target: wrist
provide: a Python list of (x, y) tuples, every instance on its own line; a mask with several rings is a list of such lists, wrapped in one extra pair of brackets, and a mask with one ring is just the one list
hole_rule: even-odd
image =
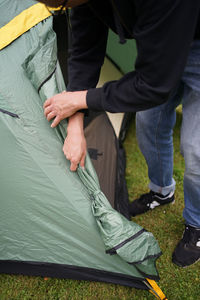
[(68, 133), (77, 134), (83, 134), (83, 126), (84, 114), (82, 113), (77, 112), (77, 113), (70, 117), (68, 121), (68, 127), (67, 129)]
[(79, 91), (75, 92), (77, 96), (75, 100), (76, 110), (88, 109), (86, 108), (88, 108), (86, 100), (87, 90), (83, 90), (85, 91)]

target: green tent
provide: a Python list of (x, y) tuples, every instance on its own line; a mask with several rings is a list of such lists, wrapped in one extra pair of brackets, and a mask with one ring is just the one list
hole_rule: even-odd
[(101, 191), (96, 173), (88, 155), (85, 170), (79, 168), (78, 172), (70, 172), (69, 163), (64, 156), (62, 149), (63, 142), (66, 135), (67, 121), (62, 121), (56, 129), (52, 129), (43, 114), (43, 104), (45, 99), (65, 89), (64, 83), (57, 58), (57, 50), (56, 35), (52, 28), (52, 17), (48, 9), (43, 5), (31, 0), (0, 0), (0, 129), (1, 141), (0, 201), (1, 205), (0, 214), (0, 273), (19, 274), (102, 281), (125, 285), (142, 289), (150, 289), (160, 300), (165, 298), (154, 281), (159, 278), (155, 265), (155, 260), (161, 255), (159, 247), (152, 234), (146, 231), (138, 225), (128, 220), (115, 210)]
[(119, 38), (115, 33), (110, 30), (109, 33), (109, 37), (107, 47), (107, 55), (117, 66), (122, 72), (122, 73), (126, 73), (134, 70), (134, 62), (135, 61), (137, 56), (137, 52), (135, 40), (131, 39), (129, 40), (127, 39), (125, 44), (120, 44), (119, 42)]

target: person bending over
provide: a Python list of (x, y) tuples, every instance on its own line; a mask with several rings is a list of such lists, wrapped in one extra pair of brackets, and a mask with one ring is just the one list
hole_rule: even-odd
[[(99, 111), (120, 112), (137, 112), (137, 134), (141, 150), (147, 160), (150, 182), (150, 192), (133, 201), (130, 205), (130, 211), (133, 216), (150, 210), (160, 205), (166, 204), (174, 201), (175, 182), (172, 177), (173, 171), (173, 151), (172, 132), (175, 121), (175, 108), (182, 100), (183, 106), (183, 119), (181, 135), (181, 142), (182, 152), (185, 160), (184, 193), (185, 205), (183, 215), (185, 222), (185, 230), (182, 238), (173, 252), (172, 261), (180, 267), (191, 265), (200, 259), (200, 126), (199, 118), (200, 112), (200, 0), (176, 0), (150, 1), (134, 0), (99, 0), (81, 1), (75, 0), (63, 1), (44, 0), (39, 1), (51, 6), (72, 7), (70, 15), (72, 30), (72, 43), (68, 69), (69, 79), (67, 91), (47, 99), (44, 105), (44, 114), (49, 121), (53, 119), (52, 127), (57, 126), (62, 119), (69, 117), (69, 125), (78, 123), (81, 133), (83, 129), (83, 113), (79, 110), (86, 109)], [(96, 88), (101, 68), (105, 58), (108, 29), (112, 30), (118, 34), (120, 43), (125, 43), (127, 39), (135, 39), (138, 53), (133, 72), (126, 73), (120, 80), (107, 82), (100, 88)], [(66, 157), (72, 161), (74, 171), (79, 163), (84, 167), (84, 156), (86, 144), (82, 133), (76, 139), (73, 133), (68, 136), (69, 141), (65, 151)], [(69, 139), (74, 139), (72, 144)], [(70, 128), (76, 128), (75, 124)]]

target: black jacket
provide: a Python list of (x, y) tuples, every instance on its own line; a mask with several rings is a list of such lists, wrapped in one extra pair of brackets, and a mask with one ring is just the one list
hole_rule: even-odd
[[(200, 0), (91, 0), (89, 3), (72, 9), (71, 15), (72, 37), (72, 47), (69, 62), (69, 79), (68, 90), (74, 91), (88, 89), (87, 98), (87, 103), (89, 108), (95, 110), (105, 110), (111, 112), (133, 112), (147, 109), (165, 102), (168, 98), (170, 94), (180, 81), (184, 68), (192, 41), (200, 38), (199, 20), (200, 12)], [(108, 32), (109, 27), (118, 33), (122, 42), (126, 38), (134, 38), (136, 41), (138, 55), (135, 64), (135, 70), (126, 74), (119, 80), (106, 83), (102, 88), (95, 88), (98, 81), (101, 67), (104, 61)]]

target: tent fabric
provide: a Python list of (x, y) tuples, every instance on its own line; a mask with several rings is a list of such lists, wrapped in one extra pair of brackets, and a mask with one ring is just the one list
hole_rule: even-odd
[[(51, 15), (50, 11), (43, 5), (39, 3), (36, 4), (27, 8), (14, 18), (9, 21), (10, 22), (6, 24), (0, 28), (0, 34), (1, 38), (0, 43), (0, 50), (7, 46), (8, 45), (17, 38), (34, 26), (43, 20)], [(12, 1), (11, 4), (12, 6)]]
[(147, 276), (157, 275), (155, 267), (155, 261), (161, 254), (160, 249), (153, 235), (145, 230), (137, 224), (128, 220), (111, 207), (110, 203), (107, 200), (101, 190), (97, 180), (96, 180), (85, 170), (78, 168), (78, 173), (82, 181), (89, 191), (92, 202), (92, 210), (100, 230), (100, 233), (105, 244), (106, 252), (112, 255), (117, 254), (124, 260), (133, 265), (137, 265), (138, 270), (140, 270)]
[[(127, 262), (118, 255), (108, 255), (105, 251), (105, 238), (99, 234), (99, 224), (103, 221), (95, 217), (96, 212), (91, 197), (91, 188), (96, 187), (92, 194), (96, 200), (101, 199), (110, 212), (110, 204), (100, 190), (97, 175), (88, 156), (85, 171), (79, 168), (79, 172), (70, 172), (69, 164), (62, 151), (62, 147), (67, 128), (67, 121), (63, 120), (57, 128), (52, 129), (43, 114), (43, 103), (45, 99), (61, 91), (65, 88), (58, 62), (56, 52), (56, 37), (52, 27), (52, 17), (48, 17), (27, 31), (12, 43), (0, 51), (0, 83), (1, 87), (0, 96), (0, 125), (1, 151), (0, 163), (1, 167), (0, 178), (1, 199), (0, 222), (0, 273), (6, 273), (51, 276), (104, 281), (121, 284), (143, 289), (148, 289), (147, 281), (144, 275), (145, 265), (142, 270), (134, 265), (135, 261), (126, 257)], [(25, 9), (35, 4), (35, 1), (12, 0), (12, 7), (9, 0), (0, 0), (0, 14), (4, 16), (3, 25), (0, 20), (0, 27), (5, 25), (5, 17), (9, 11), (8, 22), (17, 15)], [(156, 268), (151, 263), (151, 268), (147, 267), (149, 278), (159, 279)], [(152, 243), (155, 252), (150, 252), (151, 257), (159, 255), (159, 247)], [(81, 181), (79, 177), (89, 175), (90, 182)], [(120, 214), (111, 209), (115, 215), (123, 219)], [(142, 252), (142, 248), (138, 248), (139, 252)], [(130, 235), (125, 235), (127, 240)], [(134, 227), (134, 223), (129, 223)]]

